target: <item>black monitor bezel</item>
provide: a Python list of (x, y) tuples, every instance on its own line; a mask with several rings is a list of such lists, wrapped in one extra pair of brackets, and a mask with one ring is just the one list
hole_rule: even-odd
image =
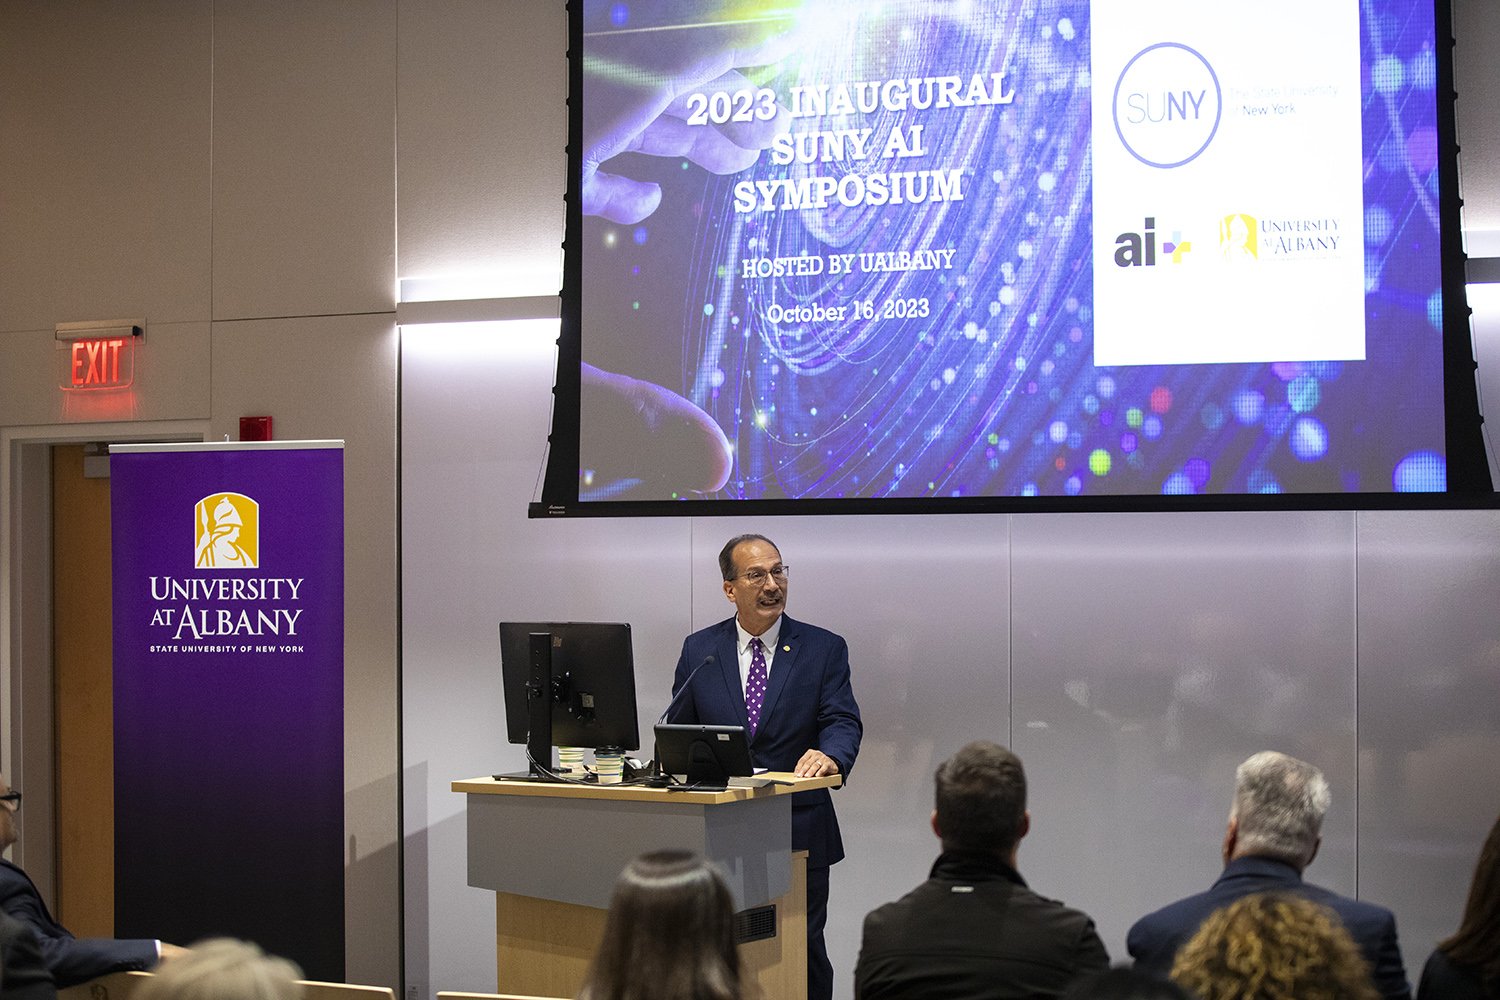
[[(754, 773), (747, 734), (744, 727), (694, 724), (674, 724), (660, 723), (655, 726), (657, 758), (662, 773), (687, 776), (688, 784), (698, 786), (723, 786), (730, 777), (748, 777)], [(693, 748), (696, 744), (706, 747), (713, 763), (712, 773), (696, 773), (693, 763)]]
[[(552, 635), (552, 672), (554, 685), (568, 675), (568, 705), (552, 704), (550, 745), (554, 746), (577, 746), (596, 750), (607, 747), (636, 751), (640, 747), (631, 626), (625, 623), (589, 622), (501, 622), (499, 626), (502, 684), (509, 743), (527, 744), (530, 730), (528, 691), (531, 681), (530, 635), (544, 633)], [(577, 695), (581, 690), (595, 694), (596, 708), (605, 707), (609, 717), (591, 723), (580, 720), (575, 710)]]

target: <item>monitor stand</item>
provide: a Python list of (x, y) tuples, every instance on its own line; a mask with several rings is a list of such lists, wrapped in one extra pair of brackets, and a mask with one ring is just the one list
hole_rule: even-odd
[(560, 783), (561, 779), (551, 773), (552, 755), (552, 707), (554, 699), (554, 689), (552, 673), (552, 634), (547, 632), (534, 632), (529, 635), (530, 676), (527, 687), (529, 722), (527, 749), (529, 768), (526, 772), (498, 773), (491, 776), (498, 781), (525, 781), (543, 783)]

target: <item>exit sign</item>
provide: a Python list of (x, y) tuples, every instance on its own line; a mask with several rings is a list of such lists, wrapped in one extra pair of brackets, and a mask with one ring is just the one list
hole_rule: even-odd
[(127, 388), (133, 384), (136, 347), (144, 332), (144, 320), (136, 321), (123, 320), (100, 323), (59, 324), (56, 332), (58, 352), (61, 359), (59, 386), (66, 391)]
[(128, 387), (133, 382), (134, 338), (112, 338), (104, 340), (74, 341), (71, 345), (68, 382), (62, 388), (72, 389)]

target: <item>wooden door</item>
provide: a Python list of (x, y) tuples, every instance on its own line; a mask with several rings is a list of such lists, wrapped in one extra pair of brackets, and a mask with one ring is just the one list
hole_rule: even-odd
[(79, 936), (113, 936), (114, 915), (113, 743), (110, 495), (108, 478), (84, 478), (84, 445), (58, 445), (52, 449), (53, 511), (53, 575), (54, 709), (57, 855), (57, 919)]

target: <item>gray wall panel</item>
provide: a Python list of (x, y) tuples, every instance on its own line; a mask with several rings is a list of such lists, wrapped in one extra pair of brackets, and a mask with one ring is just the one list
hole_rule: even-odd
[(1476, 375), (1480, 395), (1479, 402), (1481, 412), (1489, 416), (1488, 422), (1483, 426), (1492, 484), (1500, 485), (1500, 462), (1498, 462), (1494, 426), (1500, 426), (1500, 283), (1468, 286), (1468, 299), (1472, 311), (1471, 324), (1476, 362), (1481, 374)]
[(396, 519), (396, 331), (391, 315), (306, 318), (213, 324), (214, 369), (210, 439), (237, 438), (239, 416), (271, 414), (277, 440), (344, 439), (345, 521), (345, 842), (347, 846), (345, 885), (347, 974), (353, 981), (399, 982), (399, 962), (393, 945), (399, 936), (399, 915), (389, 901), (400, 877), (397, 822), (393, 813), (398, 755), (396, 690), (396, 545), (390, 529)]
[(550, 408), (556, 322), (404, 329), (402, 377), (403, 609), (402, 656), (407, 981), (423, 998), (438, 989), (494, 991), (494, 893), (467, 886), (464, 797), (449, 790), (453, 779), (525, 768), (523, 748), (507, 743), (499, 670), (498, 623), (502, 620), (606, 620), (632, 623), (640, 721), (644, 733), (665, 707), (680, 640), (689, 627), (689, 524), (686, 520), (531, 521), (524, 516), (541, 468)]
[(1486, 231), (1483, 256), (1500, 256), (1500, 120), (1494, 112), (1496, 98), (1500, 98), (1500, 84), (1492, 54), (1500, 47), (1500, 14), (1492, 0), (1453, 0), (1453, 27), (1457, 43), (1455, 47), (1455, 78), (1463, 192), (1465, 229)]
[(396, 19), (395, 0), (266, 0), (218, 5), (214, 16), (213, 303), (215, 320), (386, 311), (394, 307), (395, 154), (394, 147)]
[(566, 12), (563, 4), (518, 0), (401, 0), (398, 95), (399, 271), (403, 279), (438, 279), (436, 286), (414, 290), (407, 298), (556, 294), (561, 285), (561, 242), (566, 159)]
[(105, 5), (74, 0), (35, 0), (0, 4), (0, 224), (0, 331), (51, 329), (58, 322), (145, 316), (153, 322), (205, 321), (209, 318), (211, 19), (210, 0), (144, 0), (126, 5)]
[(1500, 811), (1500, 534), (1500, 511), (1372, 512), (1359, 514), (1360, 870), (1359, 895), (1395, 907), (1409, 975), (1414, 981), (1435, 942), (1456, 930), (1480, 845)]
[(1026, 763), (1031, 783), (1032, 834), (1020, 851), (1021, 870), (1038, 890), (1092, 913), (1113, 959), (1123, 960), (1125, 931), (1142, 914), (1209, 885), (1217, 875), (1236, 764), (1257, 750), (1278, 748), (1322, 766), (1335, 790), (1336, 804), (1325, 826), (1325, 847), (1309, 877), (1339, 891), (1353, 891), (1355, 864), (1355, 743), (1353, 515), (1345, 513), (1018, 516), (1014, 530), (1014, 748)]

